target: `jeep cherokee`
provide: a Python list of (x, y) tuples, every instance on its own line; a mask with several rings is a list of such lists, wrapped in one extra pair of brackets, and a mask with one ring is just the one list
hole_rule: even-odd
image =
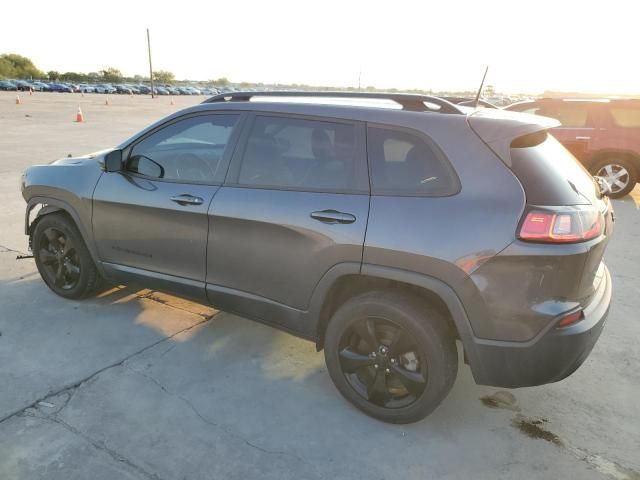
[(201, 104), (172, 114), (110, 150), (28, 168), (22, 176), (22, 191), (27, 204), (25, 227), (41, 278), (56, 294), (76, 300), (93, 292), (100, 278), (162, 290), (278, 327), (315, 343), (324, 353), (329, 374), (343, 396), (366, 414), (391, 423), (415, 422), (432, 412), (452, 388), (458, 369), (457, 340), (477, 383), (505, 387), (531, 386), (557, 381), (571, 374), (587, 357), (603, 328), (611, 298), (611, 279), (602, 258), (613, 227), (613, 209), (595, 181), (548, 131), (559, 123), (546, 117), (497, 110), (463, 108), (438, 98), (414, 95), (274, 92), (231, 93), (214, 96)]

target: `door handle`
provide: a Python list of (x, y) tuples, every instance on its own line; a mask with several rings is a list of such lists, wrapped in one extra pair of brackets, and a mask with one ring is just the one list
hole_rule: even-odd
[(591, 139), (591, 137), (589, 136), (576, 136), (575, 140), (582, 140), (586, 141)]
[(332, 224), (348, 224), (356, 222), (356, 218), (354, 215), (337, 211), (336, 210), (328, 209), (329, 210), (316, 211), (311, 213), (310, 217), (323, 223)]
[(180, 194), (182, 195), (177, 195), (170, 198), (170, 200), (179, 204), (183, 206), (188, 205), (200, 205), (203, 203), (203, 199), (199, 197), (194, 196), (187, 194)]

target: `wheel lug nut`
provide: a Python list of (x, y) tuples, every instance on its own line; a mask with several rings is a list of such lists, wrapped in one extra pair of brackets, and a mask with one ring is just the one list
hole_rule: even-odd
[(379, 368), (379, 365), (378, 364), (374, 364), (374, 368), (377, 369)]
[(384, 370), (386, 371), (385, 372), (388, 374), (390, 374), (391, 373), (389, 368), (388, 368)]
[(390, 361), (391, 364), (396, 364), (396, 359), (393, 359), (393, 357)]

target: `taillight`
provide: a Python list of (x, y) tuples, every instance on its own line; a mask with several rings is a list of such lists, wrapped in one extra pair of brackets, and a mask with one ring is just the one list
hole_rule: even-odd
[(565, 209), (559, 209), (552, 211), (532, 210), (527, 213), (520, 229), (519, 238), (528, 241), (548, 243), (571, 243), (585, 241), (598, 237), (603, 231), (604, 221), (602, 213), (594, 208), (586, 208), (572, 207)]

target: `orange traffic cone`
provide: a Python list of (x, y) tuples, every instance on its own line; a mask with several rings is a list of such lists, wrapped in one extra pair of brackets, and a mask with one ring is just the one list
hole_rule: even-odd
[(29, 90), (29, 95), (32, 96), (33, 95), (33, 91), (31, 87)]
[(77, 112), (75, 121), (78, 123), (80, 123), (84, 122), (84, 119), (83, 114), (81, 110), (81, 108), (79, 105)]
[(16, 99), (15, 101), (16, 105), (20, 105), (21, 103), (21, 102), (19, 94), (16, 94)]
[(109, 98), (107, 97), (105, 101), (105, 105), (107, 105), (108, 107), (109, 103)]
[(84, 91), (81, 91), (81, 96), (84, 97)]
[(170, 104), (170, 105), (174, 105), (174, 101), (173, 97), (171, 97)]

